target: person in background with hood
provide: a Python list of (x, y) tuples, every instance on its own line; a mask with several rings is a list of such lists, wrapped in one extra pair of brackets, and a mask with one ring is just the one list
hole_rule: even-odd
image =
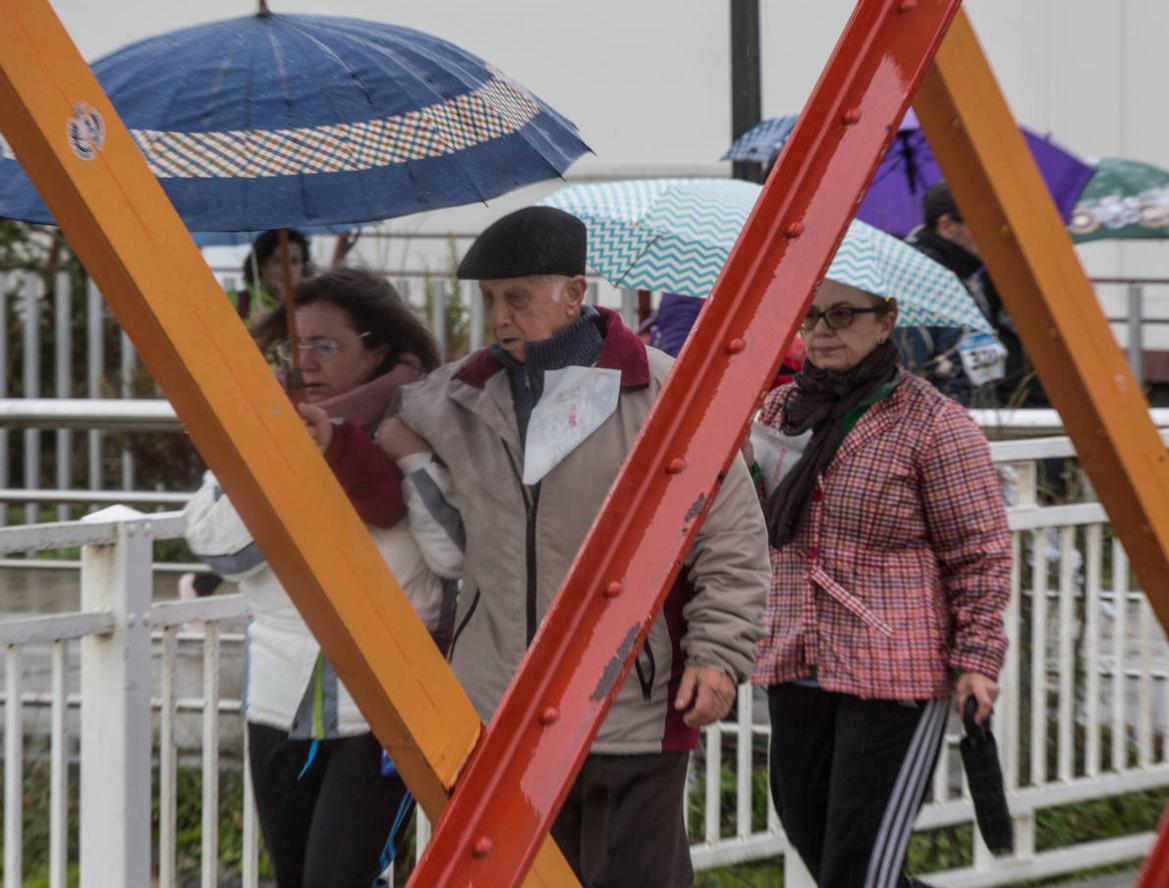
[[(983, 264), (977, 244), (944, 180), (930, 185), (923, 198), (924, 224), (913, 230), (905, 241), (958, 276), (995, 332), (998, 342), (959, 328), (925, 326), (898, 329), (895, 334), (907, 371), (920, 373), (939, 390), (970, 408), (990, 408), (1010, 406), (1047, 407), (1047, 400), (1011, 320)], [(979, 372), (982, 367), (993, 367), (992, 372)]]

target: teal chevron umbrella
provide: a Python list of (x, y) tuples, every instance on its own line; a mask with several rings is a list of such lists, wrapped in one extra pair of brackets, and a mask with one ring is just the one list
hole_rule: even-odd
[(1169, 237), (1169, 171), (1146, 163), (1119, 159), (1106, 158), (1097, 162), (1094, 174), (1082, 191), (1070, 217), (1068, 228), (1074, 241), (1083, 242), (1104, 239), (1156, 239)]
[[(716, 179), (656, 179), (577, 185), (563, 188), (541, 201), (580, 217), (588, 227), (588, 264), (615, 286), (707, 297), (760, 192), (761, 186), (736, 180)], [(967, 290), (953, 273), (902, 241), (854, 219), (828, 271), (827, 277), (878, 295), (897, 298), (900, 306), (899, 325), (951, 326), (993, 332)]]

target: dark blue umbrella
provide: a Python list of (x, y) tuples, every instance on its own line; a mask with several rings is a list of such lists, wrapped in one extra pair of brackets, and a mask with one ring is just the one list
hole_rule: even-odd
[[(282, 227), (315, 228), (366, 222), (492, 198), (526, 184), (560, 176), (587, 149), (574, 125), (485, 61), (441, 39), (407, 28), (347, 18), (264, 13), (182, 29), (135, 43), (97, 61), (92, 69), (190, 231), (254, 231)], [(0, 216), (41, 223), (54, 221), (5, 144), (0, 139)]]
[[(857, 218), (898, 237), (903, 237), (923, 222), (922, 199), (928, 186), (941, 179), (942, 173), (911, 109), (906, 114), (895, 138), (882, 161), (867, 194), (857, 212)], [(1093, 168), (1055, 143), (1024, 128), (1020, 128), (1064, 222), (1068, 220), (1080, 194), (1093, 174)], [(734, 142), (723, 160), (759, 162), (769, 166), (795, 127), (796, 116), (784, 116), (762, 121)]]

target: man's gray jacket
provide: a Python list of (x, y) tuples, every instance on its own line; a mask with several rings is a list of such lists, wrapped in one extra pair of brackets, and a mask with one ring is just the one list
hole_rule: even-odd
[[(452, 666), (482, 719), (489, 721), (645, 421), (673, 362), (666, 354), (645, 347), (613, 311), (600, 310), (605, 343), (595, 366), (620, 370), (621, 388), (615, 413), (533, 487), (521, 484), (523, 457), (508, 373), (486, 349), (405, 388), (399, 416), (429, 442), (452, 473), (453, 504), (461, 511), (466, 533), (465, 567), (451, 655)], [(770, 578), (766, 531), (756, 492), (741, 458), (736, 456), (638, 658), (592, 746), (593, 753), (640, 753), (685, 751), (697, 744), (697, 731), (687, 728), (672, 705), (685, 664), (716, 666), (741, 682), (751, 675)]]

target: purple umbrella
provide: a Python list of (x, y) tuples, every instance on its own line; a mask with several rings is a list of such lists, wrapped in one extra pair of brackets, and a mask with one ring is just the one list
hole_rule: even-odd
[[(913, 112), (909, 109), (857, 213), (857, 218), (898, 237), (903, 237), (923, 222), (922, 197), (929, 186), (943, 176)], [(1093, 168), (1050, 140), (1021, 127), (1022, 132), (1064, 222), (1066, 223), (1084, 187), (1093, 174)], [(769, 166), (796, 125), (794, 115), (763, 120), (733, 143), (723, 160), (759, 162)]]

